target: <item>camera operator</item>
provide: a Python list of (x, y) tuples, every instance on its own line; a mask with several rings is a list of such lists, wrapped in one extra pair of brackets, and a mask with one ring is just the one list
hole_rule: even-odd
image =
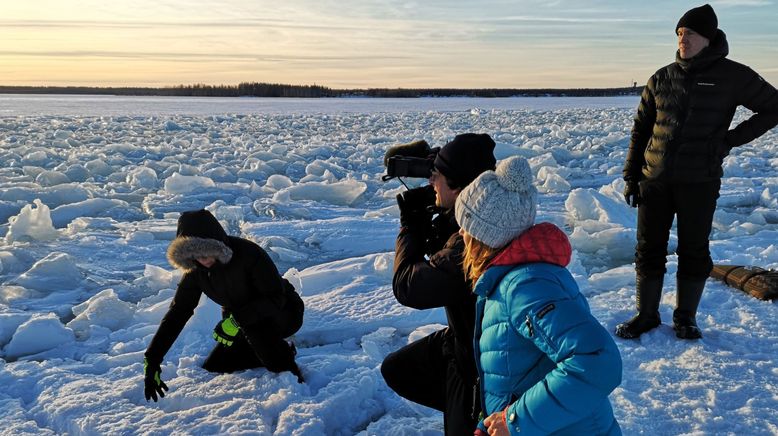
[[(483, 171), (495, 169), (496, 160), (493, 153), (495, 144), (490, 135), (469, 133), (458, 135), (433, 155), (431, 175), (427, 186), (408, 190), (398, 195), (401, 228), (396, 243), (393, 284), (393, 293), (400, 304), (418, 309), (445, 308), (449, 326), (387, 355), (380, 370), (388, 386), (404, 398), (444, 412), (445, 435), (472, 435), (477, 425), (480, 408), (473, 348), (475, 301), (471, 283), (466, 280), (462, 268), (464, 244), (454, 217), (454, 204), (459, 193)], [(433, 202), (440, 213), (433, 218)]]

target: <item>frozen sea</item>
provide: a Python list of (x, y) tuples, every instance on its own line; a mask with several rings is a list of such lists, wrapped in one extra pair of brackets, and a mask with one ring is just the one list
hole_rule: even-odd
[[(263, 99), (0, 95), (0, 417), (3, 434), (125, 434), (442, 435), (442, 414), (399, 398), (384, 384), (379, 368), (384, 355), (441, 327), (446, 321), (442, 309), (419, 311), (397, 305), (391, 291), (394, 239), (399, 227), (395, 197), (403, 188), (397, 181), (381, 182), (383, 153), (391, 145), (423, 138), (436, 147), (464, 132), (486, 132), (496, 140), (498, 159), (520, 154), (530, 161), (540, 193), (538, 220), (557, 223), (570, 237), (575, 254), (570, 267), (598, 320), (610, 331), (634, 309), (634, 249), (636, 212), (624, 203), (620, 176), (638, 97), (585, 98)], [(624, 361), (623, 384), (610, 395), (616, 416), (625, 435), (778, 435), (778, 328), (775, 303), (757, 300), (710, 278), (697, 316), (705, 338), (698, 341), (678, 341), (670, 325), (674, 300), (675, 238), (673, 234), (660, 314), (666, 323), (635, 341), (616, 340)], [(157, 404), (143, 399), (142, 355), (170, 301), (180, 275), (165, 260), (165, 249), (173, 238), (179, 212), (200, 207), (212, 211), (230, 233), (254, 240), (265, 248), (307, 303), (304, 325), (294, 338), (306, 384), (298, 384), (290, 373), (276, 374), (260, 369), (216, 376), (199, 368), (214, 343), (210, 334), (221, 313), (205, 298), (163, 362), (162, 374), (171, 392)], [(734, 150), (725, 160), (725, 173), (710, 246), (715, 263), (778, 267), (778, 129), (773, 129), (761, 138)], [(741, 109), (734, 123), (751, 115)]]

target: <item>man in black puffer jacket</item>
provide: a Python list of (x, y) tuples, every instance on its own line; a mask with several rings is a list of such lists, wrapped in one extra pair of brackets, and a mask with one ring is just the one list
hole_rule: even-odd
[(160, 377), (161, 362), (193, 313), (203, 292), (222, 307), (224, 319), (215, 327), (214, 338), (219, 342), (203, 364), (205, 370), (222, 373), (264, 366), (272, 372), (292, 371), (302, 383), (302, 375), (294, 360), (295, 347), (284, 339), (298, 331), (302, 324), (304, 307), (302, 300), (289, 282), (280, 276), (276, 267), (266, 252), (256, 244), (248, 240), (227, 235), (217, 219), (207, 210), (182, 212), (178, 222), (177, 235), (168, 248), (167, 257), (172, 265), (185, 271), (169, 308), (147, 349), (144, 361), (146, 399), (162, 396), (167, 389)]
[[(388, 386), (404, 398), (444, 412), (445, 435), (472, 435), (476, 427), (480, 410), (473, 344), (475, 317), (475, 297), (462, 269), (464, 243), (453, 213), (456, 196), (483, 171), (494, 169), (496, 161), (493, 152), (496, 143), (486, 134), (460, 134), (438, 151), (429, 185), (404, 192), (398, 196), (401, 226), (396, 242), (393, 284), (394, 295), (401, 304), (418, 309), (445, 307), (449, 326), (387, 355), (380, 369)], [(429, 207), (434, 203), (441, 212), (433, 219)]]
[[(638, 210), (636, 261), (636, 293), (638, 315), (616, 327), (616, 335), (625, 338), (635, 338), (661, 324), (658, 309), (662, 291), (669, 235), (675, 215), (677, 219), (678, 246), (677, 297), (673, 320), (677, 337), (687, 339), (701, 338), (701, 333), (696, 323), (696, 312), (712, 263), (709, 250), (709, 238), (723, 171), (722, 162), (732, 148), (748, 143), (778, 124), (778, 91), (748, 67), (727, 59), (728, 45), (724, 32), (718, 29), (718, 20), (711, 6), (707, 4), (684, 13), (676, 27), (679, 47), (675, 62), (657, 71), (649, 80), (643, 91), (635, 120), (623, 174), (625, 182), (625, 200)], [(750, 118), (730, 129), (735, 110), (742, 105), (754, 112)]]

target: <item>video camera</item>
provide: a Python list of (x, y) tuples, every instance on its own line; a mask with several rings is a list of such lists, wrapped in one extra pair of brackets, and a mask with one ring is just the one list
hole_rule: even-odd
[(423, 178), (428, 178), (431, 176), (432, 164), (431, 160), (424, 158), (396, 156), (389, 159), (387, 165), (387, 178), (400, 177)]
[(434, 160), (440, 148), (430, 148), (429, 144), (424, 140), (419, 140), (409, 143), (396, 145), (389, 148), (384, 157), (384, 163), (388, 173), (381, 178), (384, 182), (396, 177), (427, 178), (431, 176)]

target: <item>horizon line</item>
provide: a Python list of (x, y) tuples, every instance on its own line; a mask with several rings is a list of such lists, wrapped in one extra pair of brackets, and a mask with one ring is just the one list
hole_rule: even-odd
[(198, 87), (207, 88), (223, 89), (238, 88), (242, 85), (259, 85), (294, 88), (321, 88), (333, 91), (345, 92), (350, 91), (391, 90), (419, 91), (421, 90), (442, 91), (458, 90), (465, 91), (485, 91), (489, 90), (502, 91), (510, 91), (515, 90), (524, 91), (553, 90), (601, 90), (634, 89), (642, 86), (633, 81), (633, 85), (617, 86), (538, 87), (499, 87), (495, 86), (477, 87), (459, 87), (455, 86), (433, 87), (392, 87), (388, 86), (370, 87), (356, 87), (338, 88), (317, 84), (297, 84), (266, 82), (240, 82), (236, 84), (217, 84), (197, 83), (153, 86), (143, 85), (108, 85), (104, 86), (98, 85), (14, 85), (0, 84), (0, 93), (5, 93), (2, 89), (19, 88), (35, 90), (44, 89), (92, 89), (99, 90), (122, 89), (157, 90), (167, 90), (181, 88), (194, 88)]

